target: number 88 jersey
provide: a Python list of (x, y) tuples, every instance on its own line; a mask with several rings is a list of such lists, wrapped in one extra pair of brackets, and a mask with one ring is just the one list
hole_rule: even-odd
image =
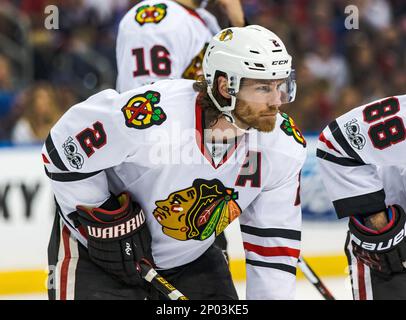
[(327, 126), (320, 135), (317, 152), (322, 179), (337, 212), (339, 218), (357, 214), (365, 214), (377, 212), (385, 209), (388, 202), (401, 204), (406, 202), (406, 140), (406, 95), (385, 98), (356, 108), (341, 116)]

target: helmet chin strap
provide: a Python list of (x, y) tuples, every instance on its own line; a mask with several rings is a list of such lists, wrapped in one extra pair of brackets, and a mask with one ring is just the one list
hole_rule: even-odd
[(255, 129), (251, 127), (250, 127), (246, 129), (241, 128), (236, 124), (234, 116), (232, 115), (232, 111), (226, 111), (222, 112), (225, 117), (226, 120), (233, 126), (240, 131), (241, 131), (244, 133), (252, 133)]
[[(222, 108), (215, 98), (212, 92), (211, 86), (207, 86), (207, 92), (210, 98), (217, 108), (224, 115), (225, 119), (237, 129), (243, 132), (244, 133), (251, 133), (255, 130), (254, 129), (250, 127), (247, 129), (240, 128), (235, 122), (234, 116), (232, 115), (232, 111), (222, 111)], [(232, 96), (231, 98), (232, 100), (232, 105), (236, 106), (235, 105), (236, 101), (236, 98)]]

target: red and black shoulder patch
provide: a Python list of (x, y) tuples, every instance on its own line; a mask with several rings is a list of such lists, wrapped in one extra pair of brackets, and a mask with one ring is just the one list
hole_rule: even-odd
[(285, 132), (288, 136), (292, 136), (295, 140), (296, 142), (300, 144), (305, 148), (307, 144), (305, 139), (299, 128), (294, 123), (293, 119), (286, 114), (285, 113), (281, 113), (282, 118), (283, 116), (283, 121), (280, 127), (284, 133)]
[(151, 5), (145, 5), (138, 8), (136, 12), (135, 19), (138, 24), (142, 26), (142, 25), (150, 23), (158, 24), (159, 23), (166, 17), (167, 13), (167, 5), (162, 3), (154, 5), (150, 6)]
[(145, 93), (133, 96), (121, 110), (125, 118), (125, 123), (127, 127), (138, 129), (145, 129), (150, 127), (154, 125), (161, 125), (166, 119), (166, 115), (161, 107), (157, 106), (160, 101), (160, 93), (155, 91), (146, 91)]

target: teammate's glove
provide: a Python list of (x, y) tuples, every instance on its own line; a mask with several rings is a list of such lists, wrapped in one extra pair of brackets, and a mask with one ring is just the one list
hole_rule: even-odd
[[(77, 221), (83, 226), (87, 236), (89, 256), (93, 262), (107, 272), (123, 282), (130, 285), (141, 285), (145, 284), (140, 275), (141, 270), (140, 263), (145, 263), (153, 266), (153, 261), (151, 251), (151, 237), (145, 221), (144, 213), (138, 204), (131, 201), (129, 193), (121, 193), (117, 199), (113, 196), (104, 204), (99, 208), (89, 208), (82, 206), (77, 206), (77, 211), (72, 218)], [(114, 210), (107, 210), (106, 208), (117, 208)]]
[(404, 271), (406, 266), (406, 248), (405, 231), (406, 215), (403, 209), (397, 205), (388, 207), (387, 212), (390, 222), (382, 229), (377, 231), (366, 227), (359, 222), (355, 217), (351, 217), (349, 223), (349, 227), (353, 249), (354, 256), (371, 269), (386, 277), (392, 274)]

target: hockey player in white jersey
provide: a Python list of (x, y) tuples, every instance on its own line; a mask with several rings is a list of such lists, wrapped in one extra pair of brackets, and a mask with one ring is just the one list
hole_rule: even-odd
[[(117, 91), (121, 92), (160, 80), (168, 78), (178, 79), (180, 78), (195, 79), (202, 74), (202, 61), (206, 47), (211, 38), (220, 31), (216, 18), (204, 8), (208, 1), (196, 0), (145, 0), (134, 6), (122, 19), (119, 26), (116, 45), (116, 56), (118, 72), (116, 87)], [(245, 26), (245, 18), (240, 0), (216, 0), (216, 8), (223, 10), (226, 14), (231, 26), (240, 27)], [(222, 233), (216, 240), (216, 244), (222, 248), (227, 258), (227, 242), (225, 237)]]
[(404, 208), (406, 208), (406, 95), (388, 97), (354, 109), (338, 118), (327, 126), (320, 136), (317, 153), (323, 180), (339, 218), (349, 217), (349, 230), (345, 248), (350, 268), (354, 299), (406, 299), (406, 244), (404, 239), (406, 218)]
[[(120, 23), (117, 37), (116, 54), (118, 73), (116, 88), (118, 92), (122, 92), (163, 79), (170, 78), (177, 79), (181, 78), (194, 79), (201, 74), (201, 64), (205, 49), (212, 36), (219, 32), (220, 28), (215, 17), (200, 5), (208, 2), (199, 0), (145, 0), (134, 6), (123, 18)], [(232, 26), (242, 27), (246, 24), (240, 0), (217, 0), (217, 5), (225, 11)]]
[(133, 299), (156, 298), (139, 274), (140, 265), (149, 264), (190, 299), (238, 299), (227, 264), (219, 248), (213, 245), (215, 238), (239, 216), (246, 255), (247, 299), (293, 299), (295, 295), (296, 265), (300, 251), (301, 213), (299, 190), (300, 172), (305, 159), (306, 142), (290, 117), (279, 112), (280, 105), (294, 100), (296, 89), (291, 57), (278, 36), (261, 26), (249, 26), (244, 28), (227, 28), (211, 40), (203, 62), (205, 80), (198, 82), (191, 80), (164, 80), (120, 94), (113, 90), (106, 90), (71, 108), (52, 129), (43, 148), (43, 160), (59, 208), (49, 246), (49, 264), (53, 266), (56, 288), (49, 291), (50, 299)]

